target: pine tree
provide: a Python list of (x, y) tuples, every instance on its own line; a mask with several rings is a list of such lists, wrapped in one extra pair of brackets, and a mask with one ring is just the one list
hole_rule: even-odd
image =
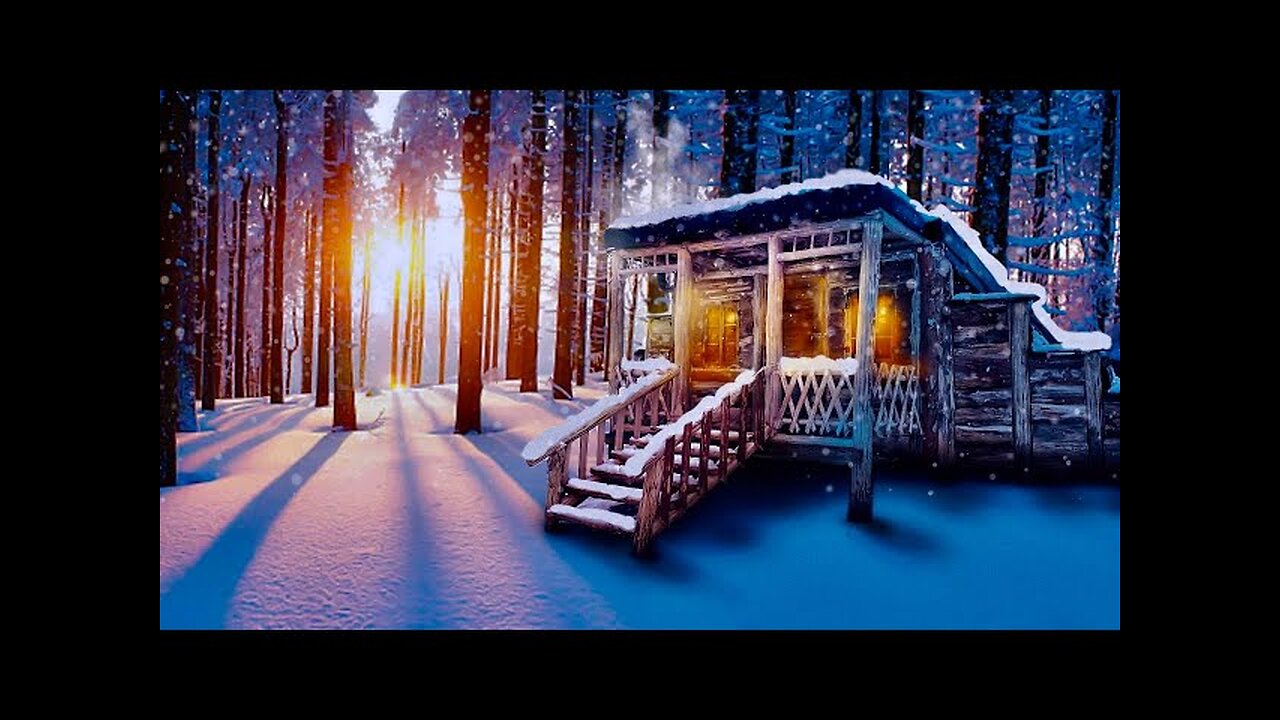
[(577, 275), (576, 210), (577, 170), (578, 159), (577, 146), (577, 135), (579, 127), (579, 90), (564, 90), (562, 142), (561, 220), (559, 258), (560, 271), (559, 275), (554, 368), (552, 385), (553, 399), (572, 399), (572, 369), (575, 328)]
[(790, 89), (783, 92), (784, 113), (786, 118), (786, 131), (779, 136), (779, 164), (782, 169), (780, 176), (780, 184), (787, 184), (793, 182), (795, 175), (793, 168), (795, 163), (794, 144), (794, 135), (796, 127), (797, 99), (795, 90)]
[(587, 317), (588, 269), (590, 262), (592, 195), (594, 176), (594, 92), (585, 90), (586, 114), (581, 123), (581, 133), (584, 147), (580, 173), (581, 201), (577, 208), (579, 230), (576, 243), (578, 258), (577, 306), (574, 318), (575, 324), (574, 346), (572, 354), (575, 384), (580, 386), (585, 384), (586, 353), (588, 348), (588, 321)]
[(667, 90), (653, 90), (652, 122), (654, 131), (653, 147), (651, 154), (650, 180), (651, 186), (650, 208), (665, 207), (670, 201), (671, 172), (669, 138), (671, 113), (671, 96)]
[(304, 289), (303, 314), (302, 363), (301, 392), (305, 394), (313, 392), (313, 366), (315, 327), (315, 300), (316, 290), (315, 283), (317, 252), (317, 220), (314, 208), (308, 208), (304, 256)]
[[(402, 279), (402, 268), (397, 264), (394, 277), (391, 350), (391, 383), (394, 388), (402, 384), (398, 364), (399, 346), (400, 306)], [(399, 190), (397, 208), (397, 248), (404, 248), (404, 218), (405, 188), (403, 178), (399, 184)], [(401, 154), (405, 151), (406, 143), (402, 139), (401, 146)]]
[(757, 132), (756, 113), (759, 103), (759, 90), (728, 90), (726, 94), (726, 103), (723, 126), (724, 154), (721, 171), (720, 196), (725, 197), (754, 191), (757, 166)]
[[(236, 249), (234, 332), (233, 350), (234, 354), (234, 372), (233, 376), (234, 396), (240, 398), (246, 395), (245, 380), (246, 366), (246, 309), (247, 257), (247, 233), (252, 183), (252, 174), (247, 169), (242, 172), (240, 199), (238, 205), (238, 213)], [(304, 372), (304, 378), (309, 379), (309, 373)]]
[(520, 346), (523, 336), (521, 320), (523, 316), (523, 285), (518, 273), (523, 263), (523, 215), (520, 202), (523, 185), (522, 180), (524, 169), (523, 163), (517, 162), (512, 165), (512, 176), (509, 189), (509, 235), (508, 302), (508, 321), (504, 378), (509, 380), (519, 378), (522, 365)]
[(275, 205), (276, 199), (272, 186), (263, 185), (261, 208), (263, 224), (263, 243), (262, 247), (263, 267), (262, 297), (260, 323), (259, 372), (258, 395), (270, 395), (270, 374), (271, 368), (270, 353), (272, 345), (271, 309), (272, 305), (271, 287), (272, 283), (272, 245), (275, 240), (273, 236)]
[(844, 168), (865, 168), (861, 154), (862, 126), (862, 102), (860, 90), (850, 90), (848, 94), (848, 104), (847, 133), (845, 139)]
[(455, 433), (481, 432), (481, 387), (480, 366), (481, 356), (483, 261), (490, 123), (490, 92), (486, 90), (471, 90), (469, 97), (469, 112), (464, 121), (462, 131), (462, 150), (463, 162), (461, 190), (465, 226), (461, 291), (458, 380)]
[(868, 170), (873, 174), (881, 175), (881, 95), (881, 91), (877, 90), (871, 92), (870, 123), (870, 144)]
[(1013, 119), (1015, 111), (1012, 92), (1008, 90), (983, 90), (981, 96), (981, 109), (979, 117), (978, 144), (979, 151), (975, 182), (972, 225), (980, 234), (987, 249), (1001, 262), (1006, 262), (1012, 154)]
[(363, 266), (361, 287), (360, 338), (360, 352), (358, 378), (358, 388), (366, 388), (366, 369), (368, 354), (369, 302), (371, 279), (371, 255), (372, 229), (365, 231), (365, 240), (363, 245), (362, 262)]
[(219, 161), (220, 143), (219, 117), (220, 113), (221, 93), (213, 90), (210, 94), (209, 125), (209, 180), (207, 237), (204, 246), (204, 271), (201, 275), (203, 290), (204, 311), (201, 408), (205, 411), (214, 411), (219, 379), (217, 349), (220, 343), (218, 320), (218, 280), (220, 197), (219, 189), (220, 183)]
[(180, 363), (179, 345), (185, 333), (181, 323), (179, 303), (179, 284), (183, 279), (178, 267), (181, 262), (183, 245), (190, 242), (192, 231), (192, 184), (195, 176), (184, 173), (184, 154), (190, 153), (193, 115), (191, 108), (191, 91), (167, 90), (160, 104), (160, 225), (159, 272), (160, 304), (159, 337), (159, 391), (160, 437), (159, 482), (161, 487), (177, 485), (177, 460), (176, 437), (180, 399), (178, 384)]
[(275, 89), (273, 96), (276, 113), (276, 164), (275, 243), (273, 248), (270, 368), (270, 404), (280, 404), (284, 402), (284, 382), (282, 362), (284, 278), (284, 247), (287, 237), (287, 215), (288, 199), (287, 186), (289, 109), (285, 102), (283, 91)]
[(334, 251), (338, 232), (335, 202), (338, 190), (337, 168), (339, 139), (336, 135), (336, 107), (337, 99), (330, 90), (324, 99), (323, 181), (323, 195), (321, 217), (320, 252), (319, 325), (317, 349), (316, 388), (316, 407), (327, 407), (330, 403), (332, 347), (331, 343), (333, 326), (334, 262)]
[(1116, 134), (1118, 110), (1118, 92), (1109, 90), (1103, 92), (1103, 123), (1098, 186), (1099, 214), (1099, 230), (1098, 241), (1090, 245), (1094, 272), (1094, 314), (1097, 328), (1105, 332), (1112, 313), (1116, 290), (1115, 272), (1114, 221), (1112, 208), (1115, 185)]
[(925, 133), (924, 94), (918, 90), (910, 90), (909, 94), (908, 107), (908, 134), (909, 154), (907, 168), (907, 196), (918, 201), (923, 201), (924, 167), (924, 147), (922, 143)]
[(546, 150), (547, 118), (545, 96), (542, 90), (534, 90), (533, 94), (531, 118), (531, 144), (529, 161), (528, 196), (529, 213), (524, 261), (520, 276), (524, 291), (522, 326), (522, 338), (520, 343), (521, 379), (520, 392), (537, 392), (538, 337), (541, 273), (541, 254), (543, 215), (544, 157)]

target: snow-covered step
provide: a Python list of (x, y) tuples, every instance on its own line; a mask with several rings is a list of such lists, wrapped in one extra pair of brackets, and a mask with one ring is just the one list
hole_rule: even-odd
[(582, 508), (564, 504), (557, 504), (551, 506), (547, 511), (548, 516), (573, 522), (606, 531), (625, 534), (633, 534), (637, 525), (634, 517), (597, 508)]
[[(703, 458), (697, 456), (688, 458), (689, 462), (689, 468), (692, 470), (698, 470), (702, 469)], [(674, 466), (678, 469), (683, 469), (685, 462), (685, 457), (680, 454), (674, 454)], [(705, 459), (707, 471), (715, 472), (718, 468), (718, 464), (713, 460)]]
[[(739, 432), (735, 430), (730, 430), (728, 433), (728, 439), (731, 441), (737, 441), (740, 436)], [(721, 436), (721, 431), (718, 429), (711, 429), (709, 433), (710, 437), (718, 440)], [(748, 440), (752, 439), (754, 435), (753, 431), (747, 433)]]
[(593, 477), (605, 480), (613, 484), (622, 485), (639, 485), (643, 483), (643, 477), (633, 477), (626, 473), (622, 464), (615, 462), (605, 462), (592, 467), (590, 471)]
[[(719, 459), (721, 455), (721, 449), (718, 443), (709, 444), (705, 453), (699, 452), (702, 450), (701, 443), (697, 442), (693, 442), (689, 444), (691, 448), (690, 454), (705, 454), (714, 459)], [(735, 457), (737, 453), (737, 447), (728, 447), (728, 454)]]
[(637, 448), (642, 448), (646, 446), (652, 437), (652, 435), (646, 435), (638, 437), (632, 438), (627, 444)]
[(610, 451), (610, 456), (614, 459), (624, 462), (639, 452), (639, 448), (624, 446), (622, 448)]
[(580, 478), (571, 478), (566, 485), (567, 489), (593, 497), (611, 500), (623, 503), (637, 505), (642, 501), (643, 489), (611, 484)]

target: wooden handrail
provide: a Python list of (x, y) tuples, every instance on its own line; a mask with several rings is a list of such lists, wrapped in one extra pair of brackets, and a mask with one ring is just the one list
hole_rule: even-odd
[[(575, 429), (551, 443), (543, 453), (534, 459), (526, 459), (527, 466), (535, 466), (550, 457), (557, 446), (566, 446), (584, 436), (603, 423), (641, 402), (647, 402), (650, 397), (659, 392), (673, 381), (679, 374), (678, 367), (658, 372), (661, 378), (641, 392), (637, 393), (622, 403), (603, 403), (596, 412), (585, 417), (575, 417)], [(614, 395), (606, 395), (601, 400), (618, 396)]]

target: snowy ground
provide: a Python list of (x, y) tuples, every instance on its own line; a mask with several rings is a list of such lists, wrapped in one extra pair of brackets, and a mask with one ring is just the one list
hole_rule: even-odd
[(180, 434), (180, 487), (160, 490), (160, 627), (174, 628), (1118, 628), (1120, 615), (1120, 500), (1116, 488), (1030, 488), (983, 483), (942, 485), (887, 472), (878, 475), (875, 526), (859, 527), (844, 522), (846, 478), (794, 466), (760, 465), (735, 477), (657, 541), (655, 558), (641, 562), (629, 555), (629, 540), (572, 528), (550, 535), (542, 530), (545, 467), (527, 468), (519, 455), (525, 442), (556, 420), (600, 396), (598, 385), (572, 404), (515, 392), (515, 382), (503, 382), (484, 391), (485, 435), (452, 435), (454, 385), (358, 398), (361, 431), (330, 433), (331, 408), (315, 409), (308, 395), (274, 407), (260, 399), (219, 401), (219, 411), (201, 417), (203, 432)]

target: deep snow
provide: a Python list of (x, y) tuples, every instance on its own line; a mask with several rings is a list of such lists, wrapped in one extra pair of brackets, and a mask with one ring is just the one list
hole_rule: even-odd
[(1119, 489), (1094, 487), (1033, 488), (984, 483), (942, 485), (882, 470), (877, 480), (875, 525), (859, 527), (844, 522), (847, 475), (804, 466), (752, 464), (656, 540), (656, 557), (641, 562), (629, 555), (629, 540), (575, 528), (547, 535), (542, 529), (545, 467), (527, 468), (519, 453), (531, 437), (600, 396), (599, 386), (580, 391), (584, 399), (555, 405), (544, 396), (516, 393), (514, 381), (489, 385), (483, 398), (485, 435), (452, 435), (453, 385), (358, 397), (361, 431), (330, 433), (331, 409), (312, 407), (310, 397), (296, 397), (280, 407), (259, 400), (219, 401), (219, 411), (200, 417), (204, 432), (180, 434), (180, 482), (191, 483), (160, 491), (160, 624), (162, 628), (1119, 628)]

